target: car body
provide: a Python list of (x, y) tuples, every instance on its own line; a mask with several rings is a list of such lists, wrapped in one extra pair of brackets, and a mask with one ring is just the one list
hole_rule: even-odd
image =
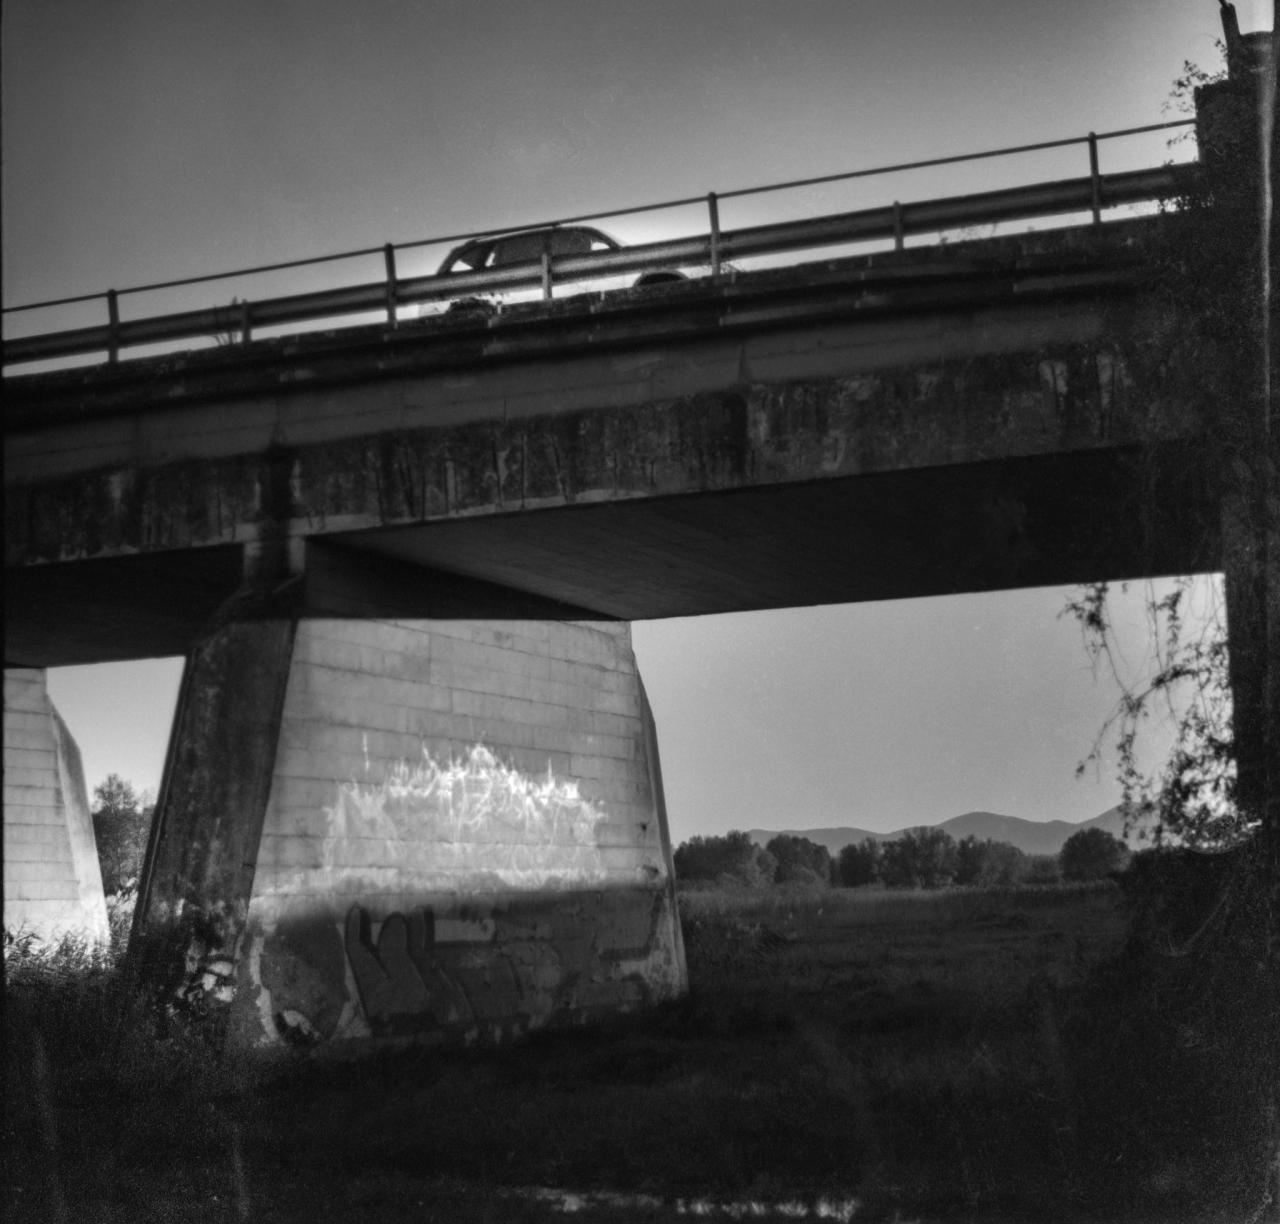
[[(540, 263), (545, 254), (554, 258), (584, 255), (596, 252), (622, 250), (622, 244), (594, 227), (576, 225), (547, 227), (513, 232), (472, 240), (452, 250), (438, 269), (438, 275), (470, 273)], [(671, 269), (643, 273), (634, 283), (639, 286), (687, 279), (682, 273)]]

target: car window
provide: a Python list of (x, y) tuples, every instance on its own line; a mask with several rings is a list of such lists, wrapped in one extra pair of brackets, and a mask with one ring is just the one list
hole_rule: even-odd
[(593, 237), (588, 231), (578, 229), (552, 230), (551, 237), (551, 253), (556, 256), (586, 254), (594, 248)]
[(494, 245), (494, 254), (491, 265), (497, 267), (529, 262), (538, 262), (543, 254), (545, 234), (541, 232), (517, 235), (497, 241)]
[(482, 269), (488, 262), (493, 244), (487, 241), (469, 244), (460, 250), (449, 262), (449, 271), (470, 271)]

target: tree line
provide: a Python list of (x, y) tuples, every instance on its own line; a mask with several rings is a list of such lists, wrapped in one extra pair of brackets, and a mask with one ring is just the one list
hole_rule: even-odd
[(834, 857), (826, 847), (802, 836), (781, 833), (760, 847), (744, 832), (734, 830), (723, 836), (694, 836), (674, 851), (675, 874), (680, 881), (756, 887), (789, 884), (854, 887), (876, 884), (891, 888), (999, 887), (1025, 883), (1038, 884), (1101, 879), (1124, 869), (1130, 854), (1120, 840), (1101, 828), (1081, 829), (1070, 837), (1057, 855), (1029, 855), (1010, 843), (968, 835), (958, 841), (941, 828), (922, 828), (907, 831), (890, 840), (869, 838), (847, 845)]
[[(877, 884), (890, 888), (998, 887), (1024, 883), (1049, 883), (1103, 878), (1124, 868), (1129, 856), (1124, 844), (1103, 829), (1091, 828), (1073, 833), (1058, 855), (1029, 855), (1010, 843), (968, 836), (957, 841), (943, 829), (925, 827), (907, 831), (888, 841), (869, 838), (847, 845), (834, 857), (824, 845), (794, 834), (778, 834), (760, 847), (745, 832), (733, 831), (723, 836), (694, 836), (674, 850), (674, 862), (678, 880), (756, 887), (790, 884), (854, 887)], [(92, 817), (105, 894), (114, 895), (132, 890), (140, 877), (154, 805), (149, 795), (137, 793), (132, 784), (113, 773), (95, 788)]]

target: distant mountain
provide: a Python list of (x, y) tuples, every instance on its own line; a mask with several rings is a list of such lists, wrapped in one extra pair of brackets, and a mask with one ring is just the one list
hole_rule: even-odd
[[(1060, 820), (1041, 822), (983, 811), (972, 811), (949, 819), (936, 825), (958, 841), (967, 836), (1011, 843), (1028, 855), (1056, 855), (1071, 835), (1084, 829), (1098, 827), (1136, 847), (1142, 844), (1135, 832), (1125, 839), (1123, 833), (1124, 816), (1122, 806), (1118, 805), (1086, 821), (1074, 823)], [(893, 840), (911, 829), (929, 826), (911, 826), (887, 833), (879, 833), (855, 827), (845, 827), (801, 830), (776, 830), (750, 829), (748, 834), (752, 841), (762, 846), (782, 831), (824, 845), (835, 857), (844, 846), (869, 838), (879, 841)]]

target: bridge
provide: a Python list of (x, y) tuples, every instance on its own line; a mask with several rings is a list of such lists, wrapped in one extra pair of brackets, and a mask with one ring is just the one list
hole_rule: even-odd
[[(226, 316), (207, 312), (121, 323), (113, 294), (106, 326), (6, 343), (5, 363), (104, 351), (105, 363), (6, 379), (6, 720), (11, 678), (38, 685), (47, 666), (178, 653), (188, 659), (136, 920), (135, 944), (169, 983), (170, 1003), (248, 1043), (496, 1037), (673, 996), (685, 984), (655, 732), (630, 648), (628, 620), (1221, 569), (1220, 490), (1197, 457), (1205, 442), (1192, 414), (1162, 399), (1124, 359), (1164, 316), (1154, 284), (1163, 217), (1103, 218), (1103, 207), (1177, 195), (1196, 168), (1156, 168), (1107, 183), (1094, 158), (1087, 179), (739, 232), (711, 231), (703, 238), (457, 278), (399, 282), (389, 253), (386, 283), (251, 305), (235, 320), (243, 344), (120, 361), (126, 345), (205, 334)], [(1084, 210), (1085, 225), (909, 248), (906, 233)], [(891, 249), (743, 273), (726, 265), (746, 252), (821, 247), (874, 233)], [(517, 286), (542, 287), (544, 300), (402, 321), (402, 303)], [(554, 297), (552, 286), (625, 270), (694, 265), (709, 273), (655, 286)], [(380, 307), (386, 318), (334, 330), (252, 340), (254, 327)], [(6, 769), (6, 823), (37, 825), (51, 784), (33, 779), (22, 797)]]
[[(180, 654), (242, 578), (244, 556), (287, 538), (314, 612), (348, 608), (320, 573), (338, 556), (364, 589), (380, 573), (384, 615), (599, 615), (628, 619), (1069, 581), (1097, 567), (1079, 555), (1079, 537), (1114, 539), (1108, 572), (1165, 572), (1180, 562), (1123, 527), (1137, 516), (1111, 513), (1092, 487), (1129, 481), (1125, 455), (1137, 438), (1126, 416), (1130, 379), (1108, 349), (1121, 318), (1137, 318), (1156, 218), (1126, 219), (1125, 206), (1157, 206), (1192, 189), (1194, 164), (1100, 174), (1098, 148), (1107, 140), (1184, 126), (1174, 123), (921, 163), (937, 165), (1073, 146), (1088, 151), (1089, 176), (731, 231), (718, 228), (718, 201), (743, 192), (710, 196), (707, 235), (466, 274), (397, 280), (390, 248), (385, 282), (121, 323), (115, 292), (108, 292), (109, 324), (7, 341), (10, 613), (10, 656), (41, 665), (134, 657), (139, 647)], [(1002, 239), (905, 247), (908, 236), (1080, 215), (1088, 225)], [(732, 260), (881, 239), (887, 251), (742, 274)], [(643, 290), (551, 295), (616, 273), (693, 267), (705, 275)], [(250, 342), (255, 327), (333, 319), (378, 307), (383, 322)], [(190, 341), (231, 326), (235, 346), (120, 362), (129, 345)], [(47, 376), (21, 375), (24, 362), (101, 352), (109, 363)], [(985, 547), (991, 513), (1017, 516), (1023, 548)], [(474, 294), (541, 286), (544, 301), (491, 307)], [(1074, 510), (1055, 492), (1054, 456), (1073, 454)], [(1165, 541), (1199, 563), (1213, 551), (1174, 524)], [(448, 298), (454, 310), (405, 323), (400, 307)], [(868, 482), (830, 479), (877, 474), (904, 496), (879, 497)], [(1041, 490), (1031, 519), (1010, 500), (1022, 487)], [(813, 539), (820, 566), (801, 559), (792, 546), (799, 533)], [(624, 564), (612, 542), (633, 540)]]

